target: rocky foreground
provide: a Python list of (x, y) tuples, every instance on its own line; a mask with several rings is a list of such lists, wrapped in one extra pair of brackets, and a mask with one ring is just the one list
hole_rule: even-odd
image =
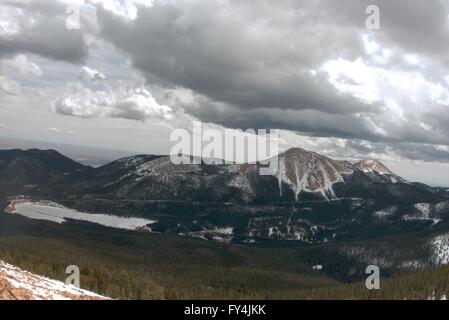
[(8, 264), (0, 260), (0, 300), (105, 300), (106, 298), (97, 294), (71, 286), (66, 285), (62, 282), (39, 276)]

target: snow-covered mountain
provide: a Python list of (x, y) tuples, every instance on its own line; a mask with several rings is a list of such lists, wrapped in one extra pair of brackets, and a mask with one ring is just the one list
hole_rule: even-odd
[(345, 183), (344, 175), (349, 175), (353, 173), (352, 169), (327, 157), (314, 152), (310, 152), (300, 148), (293, 148), (279, 155), (278, 160), (278, 167), (275, 175), (279, 182), (279, 188), (282, 195), (283, 183), (288, 185), (294, 192), (297, 201), (301, 192), (311, 192), (321, 194), (325, 199), (337, 197), (333, 189), (333, 185), (340, 182)]
[(352, 166), (353, 167), (364, 172), (365, 174), (369, 176), (374, 180), (379, 180), (392, 183), (407, 183), (407, 181), (401, 177), (395, 174), (381, 162), (376, 160), (369, 159), (367, 160), (363, 160), (353, 163)]
[(137, 156), (121, 159), (105, 166), (95, 169), (89, 169), (64, 177), (58, 190), (62, 190), (67, 194), (106, 198), (144, 200), (249, 203), (279, 203), (323, 200), (327, 201), (345, 198), (382, 198), (383, 200), (413, 197), (422, 202), (435, 198), (436, 191), (426, 186), (408, 183), (405, 179), (395, 174), (379, 161), (373, 160), (365, 160), (357, 162), (338, 161), (322, 155), (299, 148), (293, 148), (279, 155), (277, 171), (271, 176), (259, 175), (260, 164), (233, 164), (217, 165), (195, 164), (173, 164), (169, 156)]
[(31, 273), (6, 263), (0, 260), (0, 300), (85, 300), (105, 300), (107, 298), (91, 292), (67, 285), (62, 282), (54, 280)]

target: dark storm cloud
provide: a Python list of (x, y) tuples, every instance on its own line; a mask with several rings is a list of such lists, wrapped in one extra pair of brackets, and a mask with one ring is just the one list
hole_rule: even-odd
[(429, 162), (429, 161), (436, 162), (449, 162), (449, 152), (446, 150), (438, 149), (436, 146), (423, 144), (399, 144), (392, 147), (396, 154), (405, 158), (415, 160), (419, 160)]
[[(175, 111), (183, 111), (201, 120), (234, 128), (276, 128), (290, 130), (306, 136), (325, 138), (337, 146), (325, 145), (324, 149), (351, 156), (393, 154), (416, 160), (449, 162), (445, 149), (436, 145), (449, 145), (448, 91), (449, 51), (448, 0), (288, 0), (280, 1), (258, 0), (249, 1), (233, 0), (215, 1), (201, 0), (155, 1), (151, 7), (139, 6), (136, 20), (122, 14), (130, 3), (116, 2), (105, 10), (101, 4), (81, 6), (81, 30), (65, 29), (66, 4), (51, 0), (19, 1), (3, 0), (0, 7), (17, 8), (21, 13), (14, 17), (20, 28), (18, 33), (0, 33), (0, 59), (23, 53), (33, 53), (50, 59), (79, 64), (89, 59), (104, 63), (106, 70), (118, 70), (117, 65), (128, 64), (127, 57), (138, 72), (139, 87), (143, 75), (149, 92), (155, 90), (172, 97), (160, 101)], [(104, 115), (104, 107), (94, 103), (100, 95), (110, 98), (115, 92), (91, 91), (86, 88), (68, 97), (60, 97), (53, 112), (81, 117), (97, 114)], [(365, 26), (367, 5), (377, 5), (380, 9), (380, 30), (370, 32)], [(147, 104), (145, 99), (139, 113), (112, 113), (115, 117), (139, 120), (146, 119)], [(132, 87), (129, 69), (114, 76)], [(15, 83), (5, 77), (1, 84), (11, 93)], [(108, 61), (107, 55), (114, 50), (120, 61)], [(416, 63), (411, 63), (404, 57), (411, 54), (419, 57)], [(99, 43), (107, 43), (107, 50), (94, 50)], [(335, 70), (325, 69), (328, 61), (335, 62)], [(86, 62), (88, 66), (110, 74), (97, 65)], [(367, 39), (377, 48), (372, 51), (368, 48)], [(347, 138), (346, 145), (333, 138)], [(68, 76), (61, 70), (60, 83)], [(359, 66), (361, 70), (344, 71)], [(130, 98), (127, 92), (122, 100)]]
[(370, 143), (366, 141), (351, 140), (353, 141), (346, 141), (344, 150), (340, 150), (336, 153), (349, 152), (351, 157), (365, 157), (372, 154), (381, 155), (389, 153), (406, 159), (429, 162), (441, 162), (445, 163), (449, 162), (449, 149), (444, 149), (435, 145), (414, 143), (392, 143), (388, 144), (382, 143)]
[(448, 135), (449, 123), (449, 105), (440, 105), (432, 108), (423, 116), (423, 120), (427, 123), (436, 131), (441, 135)]
[(88, 55), (88, 47), (80, 30), (70, 30), (65, 27), (66, 10), (67, 6), (61, 3), (54, 1), (43, 0), (26, 2), (20, 1), (5, 1), (2, 5), (8, 8), (21, 10), (22, 13), (15, 22), (19, 27), (18, 32), (0, 34), (0, 57), (11, 56), (22, 53), (33, 53), (50, 59), (64, 61), (72, 63), (81, 63), (87, 59)]
[[(302, 2), (304, 8), (291, 2), (287, 7), (260, 1), (248, 3), (234, 2), (228, 6), (213, 2), (157, 2), (153, 7), (140, 9), (138, 17), (133, 23), (127, 22), (98, 6), (98, 16), (104, 37), (131, 55), (134, 65), (145, 73), (149, 82), (162, 83), (166, 85), (188, 88), (215, 101), (221, 102), (246, 110), (257, 108), (302, 109), (320, 110), (330, 113), (349, 113), (375, 111), (377, 106), (367, 104), (352, 96), (339, 93), (321, 73), (313, 73), (313, 69), (337, 53), (340, 57), (355, 58), (362, 49), (361, 40), (355, 37), (351, 27), (339, 26), (331, 29), (333, 23), (322, 25), (309, 14), (312, 2)], [(327, 21), (331, 21), (326, 13), (313, 12)]]
[[(274, 2), (261, 0), (252, 2), (232, 1), (221, 2), (199, 1), (155, 2), (152, 7), (140, 8), (136, 21), (125, 20), (97, 5), (97, 15), (103, 37), (131, 56), (135, 67), (142, 71), (149, 83), (191, 90), (196, 98), (191, 102), (178, 105), (200, 119), (232, 127), (281, 128), (317, 136), (329, 136), (394, 142), (409, 141), (428, 143), (449, 143), (448, 135), (437, 136), (417, 126), (419, 121), (406, 117), (400, 121), (390, 120), (388, 111), (382, 100), (369, 104), (351, 95), (343, 93), (330, 84), (325, 73), (318, 69), (323, 63), (332, 59), (346, 59), (351, 61), (359, 57), (370, 63), (370, 59), (363, 47), (362, 34), (367, 32), (365, 7), (374, 3), (381, 8), (381, 30), (375, 32), (376, 40), (406, 52), (440, 56), (446, 53), (448, 44), (447, 9), (446, 1), (395, 0), (391, 1), (286, 1)], [(347, 78), (344, 83), (357, 85)]]
[(47, 58), (74, 63), (82, 63), (87, 57), (88, 49), (81, 35), (73, 32), (71, 33), (62, 29), (55, 29), (53, 23), (43, 22), (38, 28), (12, 36), (0, 36), (0, 57), (22, 53), (33, 53)]
[(380, 11), (380, 29), (376, 34), (383, 43), (400, 47), (410, 52), (434, 55), (444, 55), (448, 53), (449, 45), (449, 26), (448, 15), (449, 3), (445, 0), (429, 0), (425, 1), (419, 0), (341, 0), (339, 1), (327, 1), (327, 4), (334, 10), (336, 15), (362, 28), (366, 17), (365, 12), (365, 8), (369, 5), (375, 5), (379, 7)]
[[(211, 122), (234, 128), (273, 128), (289, 130), (293, 128), (300, 128), (301, 133), (316, 136), (325, 136), (346, 137), (361, 136), (375, 139), (376, 135), (369, 129), (367, 123), (355, 115), (349, 114), (333, 114), (316, 110), (300, 110), (273, 108), (256, 108), (248, 110), (243, 110), (238, 107), (229, 105), (222, 103), (212, 102), (204, 97), (199, 97), (188, 103), (180, 103), (178, 107), (182, 106), (187, 111), (191, 114), (207, 122)], [(349, 121), (352, 125), (348, 126)], [(265, 127), (260, 126), (262, 123)]]
[[(299, 110), (274, 108), (256, 108), (248, 110), (218, 102), (214, 102), (203, 96), (198, 96), (190, 102), (175, 101), (173, 105), (176, 109), (182, 107), (189, 113), (207, 122), (211, 122), (234, 128), (275, 128), (295, 131), (301, 134), (318, 137), (334, 137), (350, 139), (359, 139), (377, 142), (397, 143), (405, 141), (428, 144), (444, 144), (449, 145), (449, 119), (447, 111), (449, 107), (445, 106), (433, 107), (431, 111), (421, 116), (408, 115), (408, 118), (400, 121), (396, 118), (392, 118), (384, 114), (339, 114), (324, 112), (317, 110)], [(433, 127), (427, 130), (419, 125), (422, 121), (429, 124)]]
[(345, 147), (358, 153), (363, 154), (377, 153), (382, 154), (386, 152), (386, 150), (387, 146), (385, 144), (373, 143), (367, 143), (363, 141), (353, 140), (345, 142)]

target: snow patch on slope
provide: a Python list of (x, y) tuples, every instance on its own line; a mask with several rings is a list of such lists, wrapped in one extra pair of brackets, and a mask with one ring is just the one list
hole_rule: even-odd
[(380, 162), (376, 160), (372, 160), (371, 159), (367, 160), (363, 160), (355, 163), (354, 166), (360, 170), (364, 171), (366, 173), (371, 173), (376, 172), (382, 175), (384, 174), (388, 174), (392, 175), (393, 173), (384, 165)]
[(414, 208), (418, 210), (422, 215), (423, 217), (428, 218), (430, 217), (431, 207), (432, 206), (428, 203), (416, 203), (414, 206)]
[(425, 220), (432, 221), (434, 225), (442, 221), (440, 219), (431, 216), (432, 210), (432, 205), (428, 203), (415, 203), (413, 207), (417, 212), (417, 214), (415, 213), (411, 215), (405, 215), (404, 214), (403, 219), (407, 221), (414, 220), (422, 220), (427, 221)]
[(430, 244), (432, 252), (432, 260), (434, 264), (439, 265), (444, 265), (449, 264), (449, 233), (445, 233), (447, 234), (440, 235), (434, 238), (430, 241)]
[(75, 287), (71, 285), (67, 285), (62, 282), (54, 280), (28, 272), (1, 261), (0, 262), (0, 299), (18, 299), (41, 300), (96, 300), (107, 299), (106, 297)]
[(243, 196), (245, 201), (247, 201), (251, 200), (254, 195), (254, 191), (252, 187), (250, 182), (247, 177), (243, 175), (237, 174), (229, 181), (228, 186), (237, 188), (243, 191), (244, 191)]
[(375, 216), (380, 219), (383, 218), (393, 215), (397, 212), (397, 206), (391, 206), (378, 211), (374, 212), (374, 216)]
[(282, 183), (285, 183), (291, 187), (295, 194), (296, 200), (298, 200), (299, 196), (302, 191), (320, 193), (326, 199), (331, 198), (335, 200), (336, 196), (332, 186), (336, 183), (344, 181), (342, 174), (350, 174), (352, 171), (338, 163), (328, 158), (312, 152), (309, 152), (299, 148), (290, 149), (278, 157), (278, 167), (275, 174), (279, 183), (280, 194), (282, 197)]

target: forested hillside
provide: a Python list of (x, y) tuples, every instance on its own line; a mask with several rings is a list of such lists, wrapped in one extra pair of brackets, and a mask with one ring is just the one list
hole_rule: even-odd
[[(449, 267), (445, 266), (412, 273), (405, 272), (389, 277), (381, 273), (381, 290), (366, 290), (363, 279), (350, 284), (323, 271), (313, 270), (317, 258), (314, 247), (260, 247), (223, 244), (189, 238), (124, 231), (111, 232), (109, 228), (95, 227), (80, 223), (60, 226), (49, 223), (29, 221), (24, 218), (0, 214), (0, 259), (33, 272), (61, 280), (66, 278), (65, 267), (74, 264), (81, 268), (81, 287), (114, 298), (138, 299), (326, 299), (425, 299), (432, 296), (439, 298), (449, 292)], [(335, 259), (335, 270), (341, 269), (339, 259)]]

